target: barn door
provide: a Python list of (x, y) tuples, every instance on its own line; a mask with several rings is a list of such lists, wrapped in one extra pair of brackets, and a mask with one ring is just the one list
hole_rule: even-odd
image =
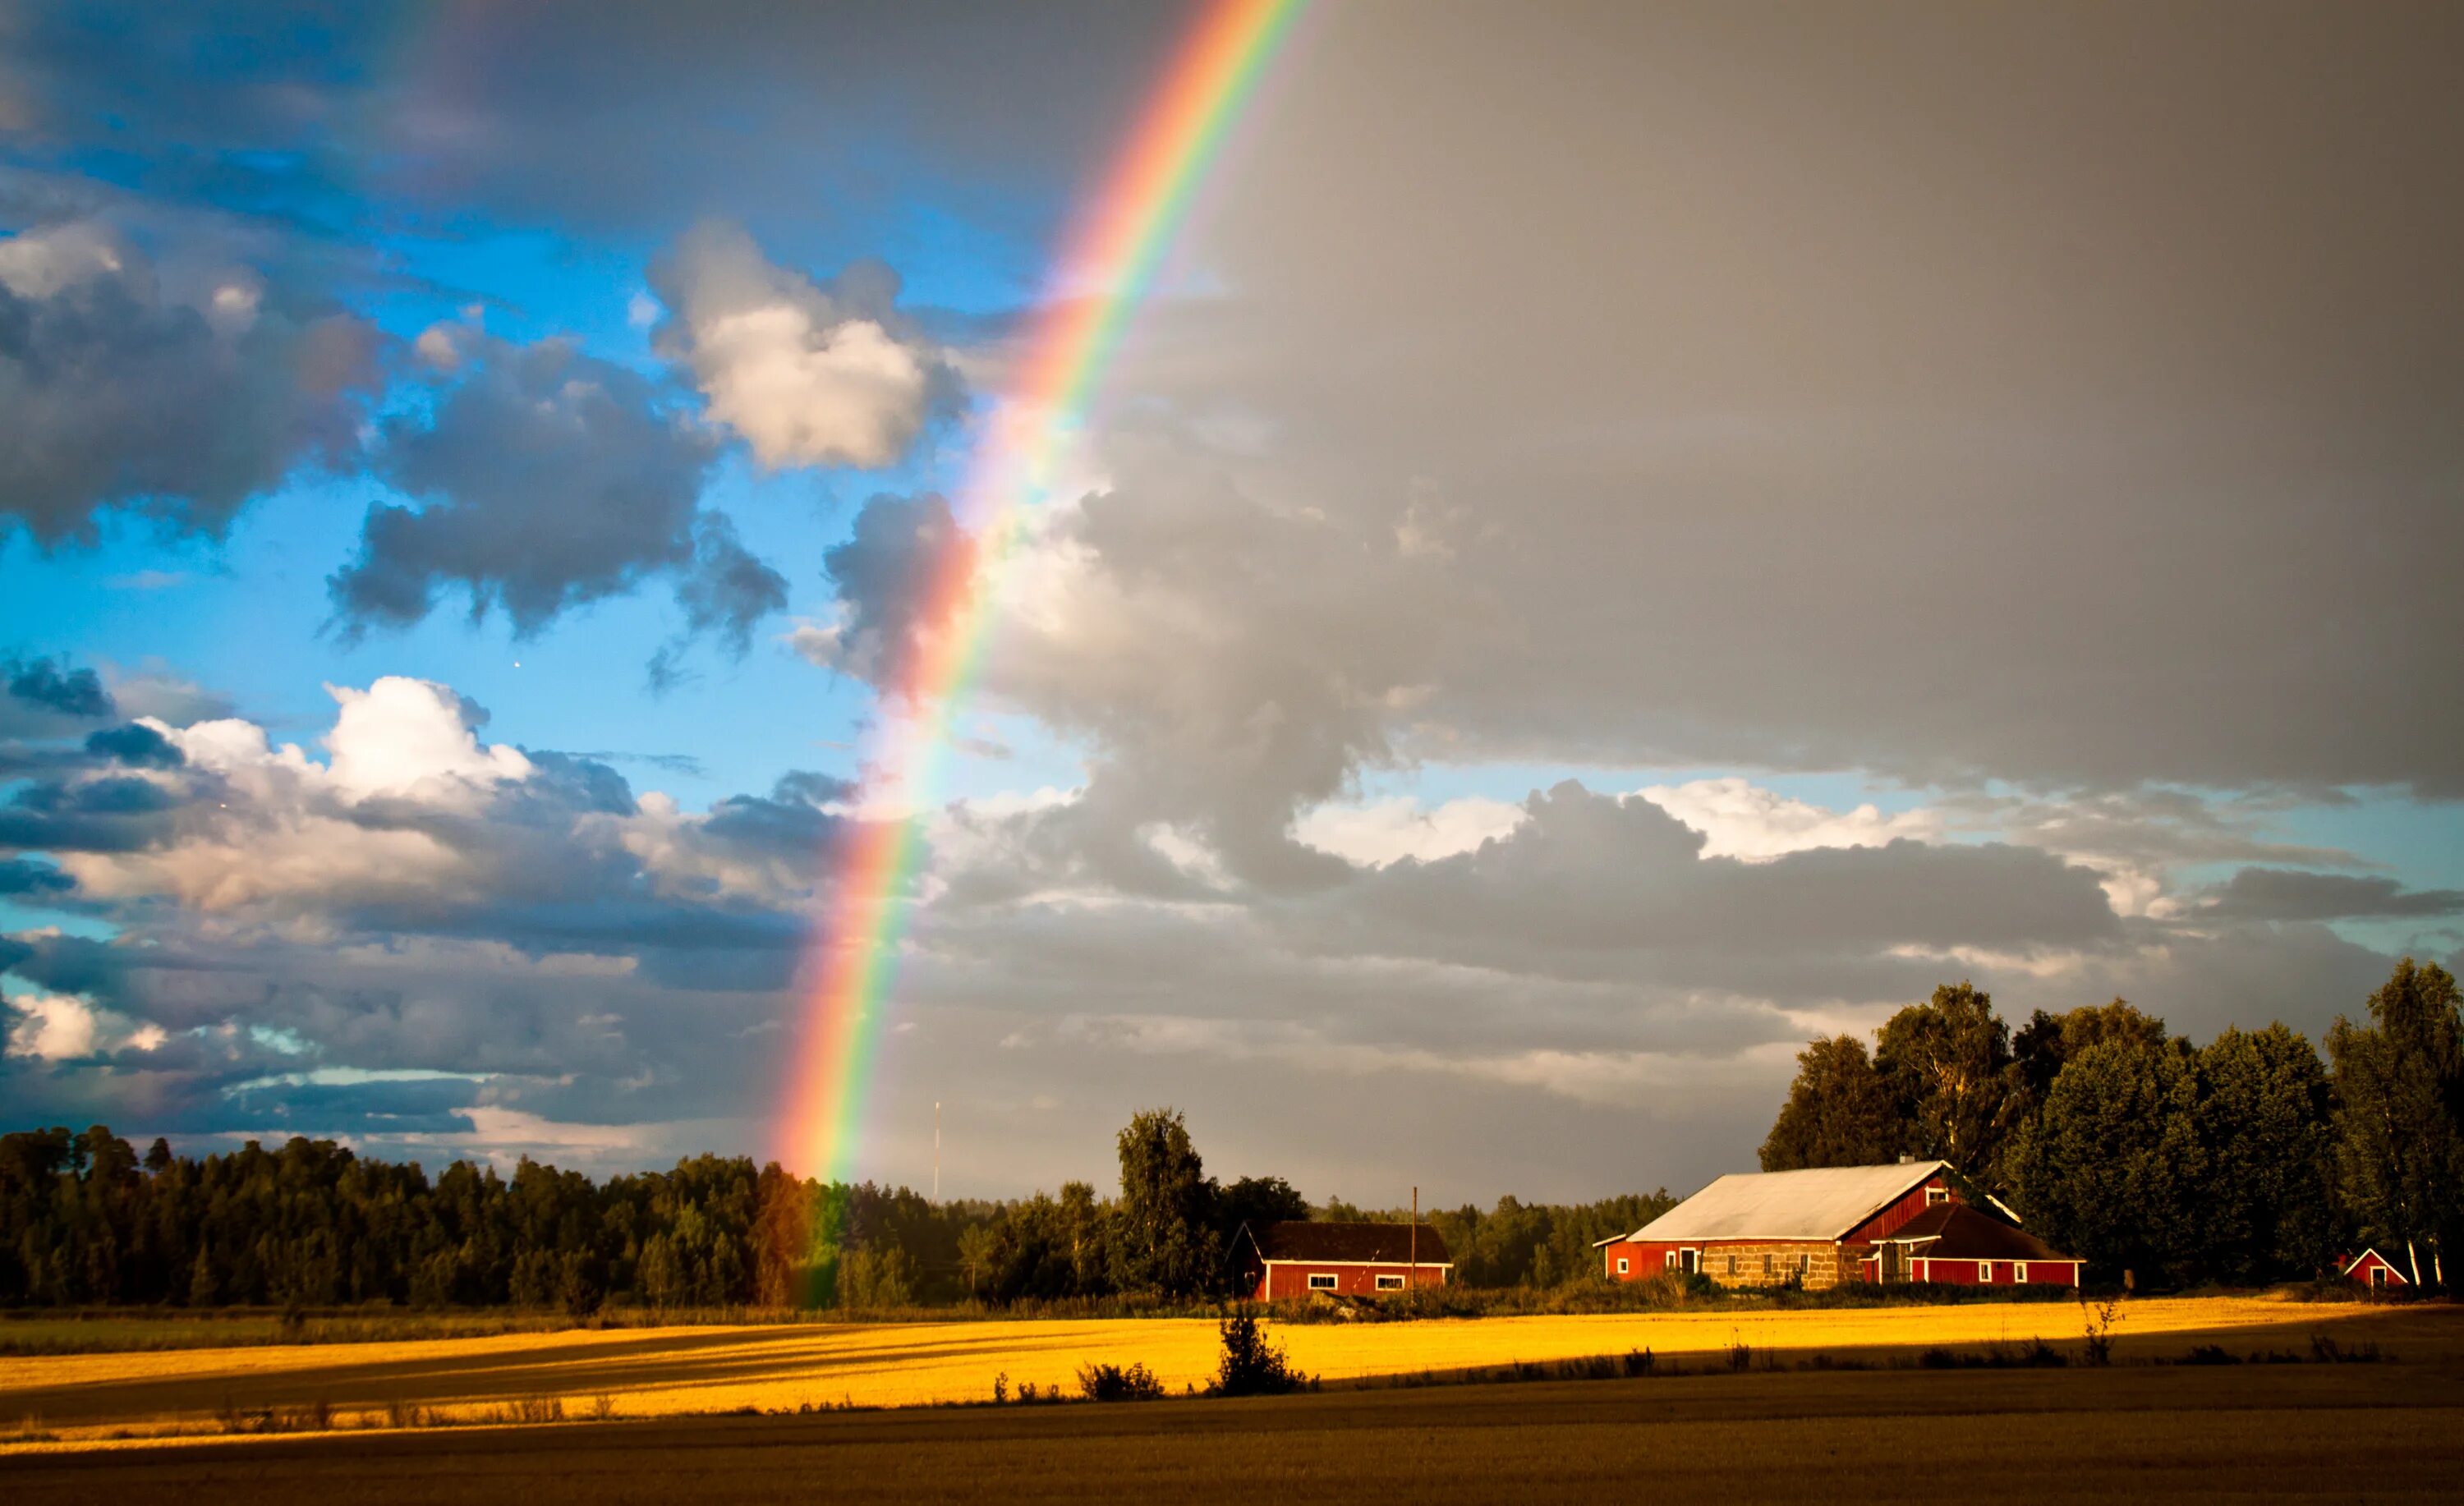
[(1696, 1274), (1700, 1268), (1700, 1254), (1698, 1250), (1686, 1249), (1680, 1252), (1680, 1270), (1686, 1275)]
[(1881, 1278), (1885, 1284), (1908, 1281), (1908, 1246), (1898, 1243), (1885, 1243), (1881, 1246)]

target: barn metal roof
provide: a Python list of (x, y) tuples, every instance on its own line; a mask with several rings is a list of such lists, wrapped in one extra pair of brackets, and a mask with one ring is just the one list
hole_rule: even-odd
[(1715, 1239), (1838, 1240), (1874, 1213), (1947, 1167), (1946, 1162), (1934, 1161), (1725, 1175), (1628, 1237), (1632, 1241), (1662, 1242)]

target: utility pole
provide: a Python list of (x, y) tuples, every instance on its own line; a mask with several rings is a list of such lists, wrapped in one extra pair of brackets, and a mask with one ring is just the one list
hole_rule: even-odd
[(940, 1102), (935, 1100), (934, 1115), (933, 1203), (937, 1207), (939, 1200), (940, 1144), (941, 1140), (940, 1122)]
[(1415, 1184), (1412, 1190), (1412, 1212), (1410, 1241), (1410, 1274), (1407, 1277), (1407, 1294), (1416, 1292), (1418, 1284), (1417, 1276), (1418, 1188)]

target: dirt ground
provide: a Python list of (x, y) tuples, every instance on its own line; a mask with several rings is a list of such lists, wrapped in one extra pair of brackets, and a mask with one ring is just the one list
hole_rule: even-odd
[(244, 1500), (268, 1504), (516, 1500), (526, 1505), (857, 1499), (881, 1502), (1128, 1500), (1316, 1502), (1372, 1497), (1464, 1501), (1600, 1498), (1732, 1502), (1939, 1490), (2012, 1502), (2164, 1499), (2453, 1501), (2464, 1455), (2464, 1370), (2451, 1358), (2374, 1364), (1992, 1370), (1754, 1371), (1627, 1380), (1333, 1392), (1265, 1400), (955, 1408), (378, 1433), (342, 1432), (0, 1456), (0, 1496), (18, 1506)]

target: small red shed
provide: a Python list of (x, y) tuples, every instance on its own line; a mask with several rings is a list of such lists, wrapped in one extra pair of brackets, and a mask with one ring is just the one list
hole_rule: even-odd
[(2401, 1270), (2372, 1249), (2366, 1249), (2360, 1255), (2340, 1262), (2342, 1273), (2346, 1278), (2372, 1288), (2396, 1288), (2411, 1284)]
[(1333, 1296), (1373, 1296), (1398, 1293), (1412, 1287), (1445, 1285), (1452, 1267), (1442, 1236), (1430, 1225), (1294, 1221), (1242, 1228), (1234, 1238), (1233, 1257), (1241, 1262), (1243, 1286), (1254, 1300), (1268, 1301), (1324, 1294)]

